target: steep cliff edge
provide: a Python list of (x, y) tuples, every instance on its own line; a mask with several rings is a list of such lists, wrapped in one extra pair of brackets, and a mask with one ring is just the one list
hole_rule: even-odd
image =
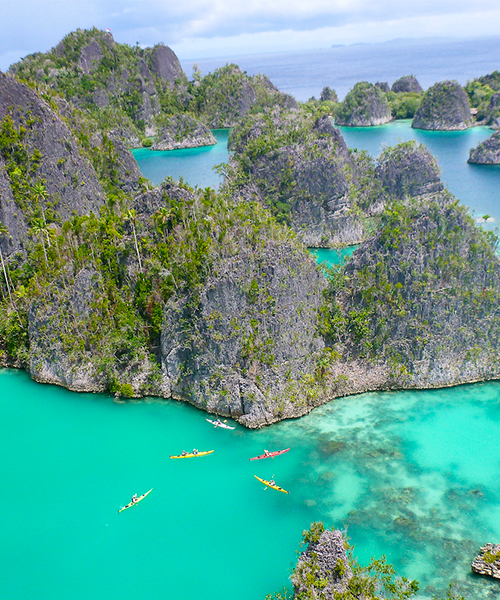
[(469, 163), (475, 164), (496, 165), (500, 165), (500, 131), (495, 131), (491, 137), (481, 143), (475, 148), (470, 150), (469, 157), (467, 161)]
[(8, 254), (19, 249), (25, 245), (29, 223), (35, 218), (43, 216), (47, 223), (69, 218), (73, 213), (83, 215), (98, 210), (105, 202), (105, 195), (91, 161), (86, 157), (70, 129), (58, 113), (57, 107), (43, 100), (31, 89), (10, 76), (0, 73), (0, 190), (0, 212), (3, 225), (7, 228), (10, 239), (3, 237), (2, 248)]
[(418, 129), (449, 131), (466, 129), (473, 124), (468, 97), (463, 88), (456, 81), (443, 81), (435, 84), (425, 92), (420, 105), (416, 113), (412, 123), (412, 127)]

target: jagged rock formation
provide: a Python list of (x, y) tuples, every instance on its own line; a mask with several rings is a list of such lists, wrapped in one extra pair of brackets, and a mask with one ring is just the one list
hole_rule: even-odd
[[(298, 112), (274, 110), (256, 115), (234, 130), (230, 138), (230, 146), (235, 151), (234, 163), (239, 169), (228, 178), (229, 188), (234, 180), (240, 182), (238, 189), (232, 191), (235, 195), (246, 200), (255, 199), (270, 208), (279, 220), (287, 223), (295, 230), (306, 245), (317, 246), (356, 243), (364, 237), (362, 217), (351, 210), (353, 203), (350, 193), (350, 187), (356, 179), (358, 167), (347, 148), (339, 130), (334, 127), (328, 117), (316, 119)], [(366, 211), (370, 212), (373, 208), (373, 202), (366, 194)]]
[(468, 97), (463, 88), (456, 81), (445, 81), (437, 83), (425, 92), (420, 105), (416, 113), (412, 123), (412, 127), (417, 129), (450, 131), (455, 130), (462, 130), (469, 127), (473, 124)]
[(130, 47), (115, 42), (111, 33), (95, 29), (89, 30), (78, 30), (66, 36), (57, 47), (46, 53), (30, 55), (10, 68), (10, 72), (23, 79), (47, 84), (61, 93), (75, 105), (81, 108), (96, 107), (103, 109), (113, 106), (115, 111), (119, 108), (147, 135), (155, 133), (154, 117), (160, 113), (160, 102), (166, 97), (175, 96), (180, 107), (187, 82), (178, 59), (171, 49), (161, 44), (151, 48)]
[(390, 122), (392, 119), (390, 106), (384, 93), (378, 86), (365, 82), (359, 82), (354, 87), (346, 96), (336, 112), (335, 123), (340, 126), (368, 126), (379, 125)]
[(331, 102), (338, 103), (338, 97), (335, 91), (328, 86), (325, 86), (322, 91), (320, 95), (320, 101), (323, 102), (327, 101)]
[(345, 281), (337, 281), (325, 313), (327, 326), (323, 331), (344, 358), (370, 356), (391, 369), (394, 377), (378, 384), (387, 387), (418, 388), (438, 387), (498, 377), (500, 366), (497, 349), (500, 342), (500, 326), (497, 318), (500, 313), (500, 263), (496, 255), (491, 235), (477, 227), (465, 209), (443, 191), (436, 196), (390, 206), (383, 214), (381, 227), (374, 237), (363, 244), (345, 267)]
[(375, 86), (379, 88), (382, 92), (387, 93), (390, 91), (390, 86), (389, 88), (388, 82), (377, 82), (376, 81)]
[[(47, 216), (57, 213), (64, 220), (74, 213), (81, 215), (96, 211), (105, 203), (105, 196), (91, 161), (83, 156), (81, 150), (70, 129), (53, 108), (31, 89), (10, 76), (0, 73), (0, 124), (1, 128), (0, 155), (0, 185), (2, 192), (0, 199), (0, 211), (2, 222), (9, 232), (10, 238), (3, 238), (2, 249), (8, 254), (22, 248), (27, 236), (28, 223), (36, 204), (43, 206)], [(33, 188), (37, 183), (43, 187), (43, 200), (38, 198)]]
[(475, 148), (470, 150), (469, 157), (467, 162), (475, 164), (500, 165), (500, 131), (495, 131), (491, 137), (481, 143)]
[(347, 593), (349, 582), (353, 576), (352, 570), (347, 557), (343, 537), (340, 531), (327, 529), (322, 532), (318, 540), (311, 541), (306, 549), (300, 553), (297, 565), (291, 578), (294, 588), (294, 598), (300, 599), (305, 597), (320, 598), (324, 600), (335, 600)]
[(164, 120), (163, 125), (154, 143), (151, 147), (154, 150), (170, 150), (184, 148), (190, 148), (215, 145), (217, 142), (211, 131), (206, 126), (187, 115), (174, 115)]
[(419, 93), (423, 91), (422, 87), (421, 87), (416, 78), (412, 75), (408, 75), (400, 78), (393, 83), (391, 90), (396, 93)]
[(250, 77), (236, 65), (232, 64), (218, 69), (204, 77), (196, 89), (196, 96), (194, 100), (196, 111), (205, 123), (212, 129), (232, 127), (246, 115), (252, 106), (257, 105), (263, 107), (280, 106), (290, 108), (297, 108), (297, 103), (291, 96), (281, 93), (270, 81), (267, 77), (261, 75)]
[(500, 544), (494, 544), (488, 543), (481, 547), (479, 553), (471, 564), (471, 568), (474, 573), (489, 576), (495, 579), (500, 579)]
[(397, 199), (419, 196), (443, 190), (443, 184), (441, 183), (439, 169), (434, 158), (423, 144), (417, 145), (413, 140), (385, 150), (378, 159), (376, 174), (381, 181), (383, 193)]

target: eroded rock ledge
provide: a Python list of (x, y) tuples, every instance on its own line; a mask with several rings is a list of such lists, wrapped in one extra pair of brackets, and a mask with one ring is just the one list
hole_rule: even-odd
[(472, 563), (471, 568), (474, 573), (490, 576), (496, 579), (500, 579), (500, 544), (494, 544), (488, 543), (484, 546), (480, 548), (480, 552), (476, 557)]

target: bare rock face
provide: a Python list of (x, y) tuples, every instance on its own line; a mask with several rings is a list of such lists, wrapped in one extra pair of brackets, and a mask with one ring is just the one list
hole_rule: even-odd
[[(321, 535), (318, 541), (311, 541), (306, 550), (302, 552), (298, 560), (297, 566), (291, 579), (294, 586), (294, 598), (306, 597), (317, 598), (324, 600), (336, 600), (338, 596), (347, 592), (349, 582), (352, 577), (352, 571), (347, 558), (343, 537), (340, 531), (327, 529)], [(321, 587), (317, 586), (321, 581)]]
[(180, 62), (174, 52), (167, 46), (161, 44), (154, 47), (151, 51), (150, 59), (152, 72), (154, 73), (166, 82), (173, 84), (175, 80), (183, 75), (183, 71)]
[(423, 144), (418, 145), (413, 141), (400, 144), (383, 152), (378, 161), (376, 172), (381, 181), (384, 192), (392, 197), (402, 199), (408, 196), (418, 196), (443, 190), (443, 184), (441, 183), (439, 169), (434, 158)]
[[(0, 73), (0, 120), (4, 120), (6, 127), (11, 127), (12, 135), (18, 137), (16, 144), (25, 157), (19, 166), (31, 164), (30, 172), (22, 175), (28, 186), (43, 181), (48, 195), (47, 201), (52, 203), (62, 218), (68, 218), (75, 212), (80, 215), (98, 212), (100, 206), (104, 204), (105, 197), (92, 164), (82, 154), (80, 148), (67, 125), (60, 119), (57, 113), (30, 88), (8, 75)], [(24, 196), (16, 198), (13, 192), (11, 177), (20, 177), (14, 174), (16, 155), (11, 152), (10, 145), (0, 148), (0, 185), (3, 189), (0, 204), (10, 235), (21, 243), (26, 227), (23, 223), (24, 215), (30, 208), (30, 199)]]
[(479, 553), (471, 564), (471, 568), (474, 573), (489, 576), (496, 579), (500, 579), (500, 544), (494, 544), (488, 543), (481, 547)]
[(392, 86), (391, 91), (398, 93), (402, 92), (405, 93), (419, 93), (423, 91), (423, 90), (416, 78), (412, 75), (404, 76), (395, 81)]
[(473, 125), (468, 97), (463, 88), (455, 81), (446, 81), (437, 83), (426, 91), (418, 108), (412, 123), (412, 127), (417, 129), (449, 131), (466, 129)]
[(482, 142), (475, 148), (470, 151), (469, 157), (467, 162), (475, 164), (496, 165), (500, 165), (500, 131), (494, 132), (490, 138)]
[(354, 87), (346, 96), (340, 107), (335, 119), (336, 125), (347, 126), (368, 126), (379, 125), (390, 122), (392, 119), (390, 106), (384, 92), (376, 85), (371, 84), (367, 82), (359, 82)]
[(155, 142), (152, 146), (152, 150), (169, 150), (185, 148), (191, 148), (215, 145), (217, 142), (210, 129), (198, 121), (187, 115), (173, 115), (167, 120), (159, 133)]
[(78, 62), (79, 67), (83, 70), (84, 73), (89, 73), (97, 67), (97, 63), (102, 59), (104, 55), (100, 46), (96, 40), (93, 40), (89, 45), (85, 47), (81, 50), (80, 55)]

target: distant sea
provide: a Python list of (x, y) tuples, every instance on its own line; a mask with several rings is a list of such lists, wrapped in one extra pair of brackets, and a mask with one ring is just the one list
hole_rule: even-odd
[(180, 61), (187, 76), (191, 77), (193, 64), (197, 63), (203, 75), (229, 63), (237, 64), (250, 75), (265, 74), (282, 91), (290, 94), (300, 101), (305, 101), (314, 96), (318, 98), (323, 87), (328, 85), (335, 90), (341, 100), (357, 81), (386, 82), (390, 85), (401, 76), (413, 74), (424, 89), (439, 81), (450, 79), (464, 85), (468, 80), (500, 69), (500, 35), (482, 38), (460, 39), (445, 38), (399, 39), (384, 43), (370, 44), (359, 44), (301, 51), (202, 58), (185, 59)]

